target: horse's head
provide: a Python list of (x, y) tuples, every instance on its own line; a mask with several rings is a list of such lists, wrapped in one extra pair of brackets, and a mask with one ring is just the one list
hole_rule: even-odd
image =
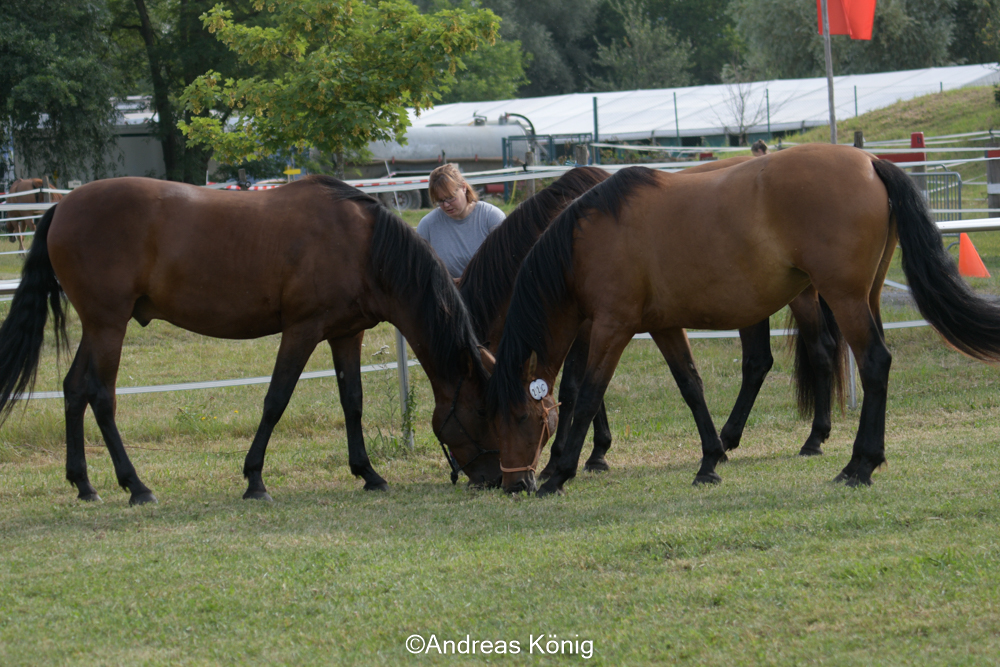
[[(501, 480), (499, 452), (496, 434), (487, 420), (484, 404), (485, 385), (474, 367), (471, 363), (469, 372), (459, 380), (450, 401), (438, 401), (432, 420), (432, 425), (437, 438), (447, 446), (454, 482), (461, 471), (468, 477), (470, 486), (481, 487), (498, 487)], [(494, 357), (484, 348), (479, 348), (482, 363), (488, 373), (493, 371)]]
[(555, 433), (558, 423), (557, 404), (552, 394), (556, 372), (539, 371), (536, 376), (537, 355), (533, 353), (524, 366), (521, 379), (524, 400), (510, 403), (510, 411), (506, 414), (498, 414), (494, 422), (499, 442), (503, 490), (510, 493), (535, 491), (535, 472), (542, 449), (549, 437)]

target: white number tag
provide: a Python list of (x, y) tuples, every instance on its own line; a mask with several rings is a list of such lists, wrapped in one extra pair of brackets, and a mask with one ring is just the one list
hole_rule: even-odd
[(542, 400), (546, 395), (547, 397), (549, 391), (547, 383), (542, 379), (535, 379), (529, 386), (529, 394), (536, 400)]

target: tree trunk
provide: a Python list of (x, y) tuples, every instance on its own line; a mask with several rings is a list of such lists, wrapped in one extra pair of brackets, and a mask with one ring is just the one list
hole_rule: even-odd
[(167, 179), (177, 181), (185, 180), (183, 161), (184, 146), (177, 133), (175, 111), (170, 99), (169, 86), (157, 43), (157, 37), (150, 20), (145, 0), (133, 0), (140, 19), (140, 33), (145, 45), (150, 67), (150, 73), (153, 86), (153, 103), (158, 116), (158, 134), (160, 139)]

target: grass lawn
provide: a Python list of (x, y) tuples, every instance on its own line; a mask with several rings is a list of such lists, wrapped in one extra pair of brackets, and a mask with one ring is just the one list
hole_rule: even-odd
[[(119, 424), (139, 473), (160, 499), (160, 505), (129, 509), (91, 418), (86, 421), (91, 478), (105, 502), (81, 505), (63, 478), (62, 402), (42, 399), (17, 410), (0, 432), (0, 656), (3, 665), (140, 664), (466, 664), (585, 660), (580, 654), (542, 657), (530, 645), (541, 634), (592, 648), (592, 664), (992, 664), (1000, 648), (1000, 552), (998, 495), (1000, 428), (996, 370), (960, 357), (926, 329), (888, 332), (893, 360), (887, 426), (887, 463), (871, 489), (847, 489), (829, 482), (847, 461), (859, 413), (837, 414), (825, 457), (806, 459), (795, 456), (809, 429), (794, 413), (789, 354), (779, 353), (740, 448), (719, 470), (725, 482), (714, 488), (691, 488), (699, 456), (696, 430), (659, 354), (648, 340), (629, 346), (607, 396), (615, 443), (609, 455), (612, 472), (573, 480), (564, 496), (542, 500), (453, 487), (428, 423), (432, 402), (426, 377), (414, 368), (418, 415), (415, 450), (399, 445), (394, 373), (366, 374), (366, 436), (375, 465), (393, 487), (388, 493), (366, 493), (348, 473), (344, 424), (332, 379), (302, 381), (270, 445), (264, 476), (276, 503), (243, 502), (240, 468), (261, 411), (264, 386), (119, 397)], [(232, 342), (204, 339), (156, 322), (129, 330), (120, 377), (122, 386), (268, 374), (278, 339)], [(720, 425), (737, 393), (741, 365), (737, 340), (694, 342), (710, 405)], [(409, 654), (404, 643), (415, 633), (454, 652), (462, 639), (519, 644), (516, 655), (471, 655)], [(365, 362), (392, 359), (391, 329), (383, 324), (366, 338)], [(47, 351), (37, 389), (56, 389), (67, 363)], [(886, 322), (916, 318), (905, 306), (884, 309)], [(319, 348), (307, 370), (330, 367), (328, 352)]]

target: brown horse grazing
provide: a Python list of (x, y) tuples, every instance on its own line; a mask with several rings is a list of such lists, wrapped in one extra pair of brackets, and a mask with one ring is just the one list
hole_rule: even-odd
[[(593, 320), (588, 360), (566, 449), (553, 476), (539, 490), (540, 495), (557, 492), (574, 475), (586, 426), (595, 412), (625, 346), (636, 332), (649, 331), (667, 358), (680, 327), (737, 328), (763, 320), (812, 284), (828, 305), (856, 357), (865, 394), (851, 459), (836, 479), (852, 485), (870, 484), (873, 471), (884, 462), (884, 431), (887, 385), (891, 356), (884, 341), (879, 310), (880, 291), (898, 240), (903, 252), (903, 268), (920, 312), (953, 347), (980, 360), (1000, 361), (1000, 309), (971, 291), (947, 254), (919, 190), (902, 170), (863, 151), (843, 146), (809, 145), (758, 158), (725, 170), (686, 176), (667, 175), (642, 168), (624, 169), (577, 200), (554, 221), (526, 258), (517, 280), (486, 399), (499, 435), (504, 489), (514, 491), (533, 488), (532, 462), (552, 425), (552, 395), (527, 396), (537, 378), (551, 382), (583, 319)], [(681, 387), (699, 425), (703, 457), (694, 483), (720, 481), (715, 468), (725, 451), (705, 408), (700, 382)]]
[(446, 270), (425, 241), (375, 199), (334, 179), (315, 176), (273, 190), (255, 193), (218, 191), (149, 179), (127, 178), (98, 181), (75, 190), (41, 219), (8, 317), (0, 328), (0, 407), (9, 413), (13, 396), (32, 385), (49, 305), (53, 312), (57, 338), (66, 341), (62, 293), (74, 305), (82, 324), (82, 340), (64, 383), (67, 437), (67, 479), (78, 488), (81, 500), (99, 498), (88, 479), (84, 454), (83, 415), (90, 404), (112, 458), (119, 484), (130, 492), (132, 505), (156, 500), (129, 461), (115, 423), (115, 385), (123, 339), (130, 318), (144, 325), (155, 317), (191, 331), (220, 338), (247, 339), (281, 332), (281, 341), (262, 417), (242, 472), (249, 482), (244, 498), (270, 499), (261, 477), (266, 445), (314, 348), (325, 339), (331, 347), (345, 419), (351, 472), (364, 479), (366, 489), (386, 489), (386, 482), (373, 470), (363, 444), (360, 357), (363, 332), (382, 321), (390, 321), (404, 333), (431, 381), (436, 406), (431, 425), (473, 483), (492, 483), (500, 477), (492, 433), (481, 412), (489, 355), (479, 349), (464, 304)]
[[(20, 250), (24, 250), (23, 239), (23, 234), (29, 231), (34, 231), (36, 226), (32, 216), (40, 216), (45, 212), (42, 210), (32, 211), (13, 211), (8, 215), (8, 219), (5, 226), (8, 235), (8, 240), (12, 243), (16, 240)], [(22, 204), (41, 203), (49, 201), (56, 202), (62, 200), (62, 195), (57, 193), (46, 193), (36, 192), (36, 193), (20, 196), (8, 196), (5, 201), (12, 204)], [(35, 178), (33, 179), (17, 179), (11, 184), (8, 194), (38, 190), (49, 187), (47, 179)]]
[[(469, 310), (474, 330), (481, 341), (494, 353), (498, 347), (518, 269), (531, 248), (550, 223), (571, 201), (610, 176), (608, 172), (595, 167), (579, 167), (569, 171), (536, 195), (522, 202), (483, 243), (468, 265), (459, 283), (460, 290)], [(821, 454), (820, 445), (830, 433), (831, 393), (834, 383), (841, 378), (842, 340), (828, 308), (824, 317), (814, 290), (808, 289), (790, 303), (794, 316), (801, 322), (796, 347), (796, 373), (800, 407), (803, 413), (813, 412), (814, 418), (811, 432), (800, 454)], [(737, 401), (721, 433), (722, 442), (727, 451), (738, 447), (748, 416), (765, 377), (772, 365), (769, 321), (764, 321), (740, 330), (744, 356), (742, 385)], [(589, 324), (585, 322), (566, 358), (559, 393), (560, 415), (572, 415), (588, 352)], [(605, 471), (609, 469), (605, 456), (611, 445), (611, 434), (603, 400), (594, 419), (594, 447), (583, 468), (588, 471)], [(538, 476), (543, 479), (550, 477), (563, 450), (571, 419), (560, 418), (554, 437), (549, 462)], [(670, 367), (683, 375), (693, 372), (694, 365), (685, 339), (673, 348), (680, 356), (669, 360)], [(693, 174), (735, 166), (753, 158), (735, 157), (687, 169), (680, 174)]]
[[(459, 282), (459, 290), (467, 305), (475, 334), (491, 352), (495, 352), (499, 343), (516, 277), (523, 260), (539, 237), (558, 214), (576, 198), (611, 175), (597, 167), (577, 167), (567, 172), (554, 182), (523, 202), (486, 238), (468, 264)], [(609, 468), (604, 458), (611, 445), (611, 434), (603, 401), (593, 419), (594, 431), (593, 451), (584, 466), (587, 471), (605, 471)], [(572, 415), (577, 381), (571, 370), (563, 375), (559, 397), (566, 414)], [(566, 359), (567, 368), (581, 367), (586, 357), (585, 336), (577, 339), (584, 345), (575, 345)], [(569, 418), (559, 422), (552, 449), (554, 461), (568, 432)]]

